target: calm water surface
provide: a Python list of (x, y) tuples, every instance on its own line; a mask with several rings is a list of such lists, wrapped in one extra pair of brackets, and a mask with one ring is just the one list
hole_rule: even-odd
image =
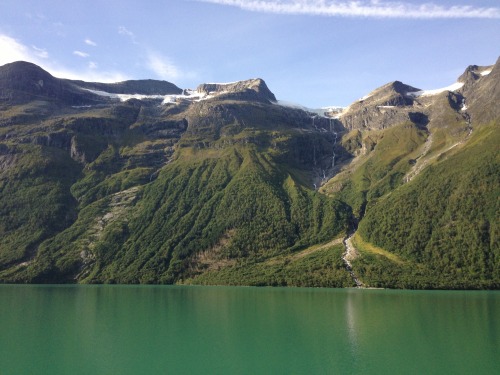
[(318, 374), (500, 374), (500, 292), (435, 292), (335, 289), (290, 289), (266, 288), (146, 286), (0, 286), (0, 374)]

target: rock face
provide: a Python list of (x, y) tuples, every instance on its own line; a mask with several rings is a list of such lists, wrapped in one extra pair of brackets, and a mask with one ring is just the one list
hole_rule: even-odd
[(396, 81), (387, 84), (375, 90), (363, 98), (352, 104), (348, 108), (342, 115), (339, 120), (345, 128), (350, 130), (367, 128), (378, 129), (383, 129), (402, 122), (408, 121), (412, 122), (419, 117), (412, 114), (415, 110), (415, 99), (410, 93), (421, 91), (411, 86)]
[(276, 100), (275, 96), (269, 89), (263, 79), (258, 78), (254, 79), (229, 83), (208, 83), (202, 84), (197, 88), (197, 92), (206, 94), (207, 95), (215, 95), (220, 99), (248, 100), (268, 102), (275, 102)]
[(490, 103), (500, 103), (500, 57), (493, 66), (487, 66), (479, 67), (476, 65), (469, 66), (464, 73), (459, 79), (460, 82), (464, 82), (464, 86), (459, 91), (464, 100), (463, 104), (467, 108), (467, 112), (471, 115), (472, 121), (487, 122), (494, 120), (500, 116), (500, 105), (490, 105)]
[(458, 83), (454, 91), (442, 90), (442, 92), (429, 93), (397, 81), (389, 83), (375, 90), (352, 104), (337, 117), (339, 123), (348, 130), (361, 129), (384, 129), (404, 122), (413, 123), (419, 126), (425, 126), (434, 119), (439, 119), (441, 111), (441, 99), (445, 97), (450, 106), (454, 108), (458, 115), (473, 118), (483, 122), (487, 122), (498, 117), (500, 111), (499, 106), (491, 106), (490, 102), (500, 100), (499, 78), (500, 74), (500, 64), (498, 60), (494, 66), (484, 66), (470, 65), (458, 79)]

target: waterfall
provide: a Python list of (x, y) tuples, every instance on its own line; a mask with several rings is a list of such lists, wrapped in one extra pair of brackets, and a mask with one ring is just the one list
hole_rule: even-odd
[(334, 142), (332, 148), (332, 168), (335, 167), (335, 158), (336, 156), (335, 151), (335, 147), (337, 140), (337, 132), (335, 132), (333, 127), (332, 124), (332, 120), (331, 118), (329, 119), (330, 131), (333, 135), (334, 133)]
[(318, 130), (318, 129), (315, 123), (315, 118), (319, 116), (315, 115), (311, 117), (312, 119), (312, 124), (315, 129)]

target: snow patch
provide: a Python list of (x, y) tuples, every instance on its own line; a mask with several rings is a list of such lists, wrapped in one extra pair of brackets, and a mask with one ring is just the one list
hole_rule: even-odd
[[(344, 111), (344, 107), (335, 106), (331, 106), (319, 108), (311, 108), (295, 103), (281, 100), (277, 100), (276, 104), (282, 106), (290, 108), (299, 109), (311, 113), (313, 113), (319, 116), (327, 118), (339, 118), (341, 113)], [(331, 116), (327, 116), (327, 113), (332, 113), (336, 113)]]
[(185, 90), (183, 94), (157, 95), (130, 94), (123, 94), (109, 93), (104, 91), (82, 88), (82, 89), (90, 92), (97, 95), (119, 100), (122, 102), (132, 99), (136, 99), (140, 100), (151, 99), (162, 100), (162, 104), (176, 103), (177, 99), (182, 99), (194, 101), (198, 101), (211, 98), (214, 95), (209, 95), (193, 90)]
[[(210, 85), (221, 85), (219, 86), (230, 85), (236, 84), (243, 81), (236, 81), (234, 82), (224, 82), (220, 83), (212, 82), (205, 83), (205, 84)], [(248, 81), (253, 81), (257, 79), (251, 79)]]
[(412, 92), (408, 92), (407, 95), (414, 97), (431, 96), (439, 94), (446, 91), (455, 91), (461, 88), (464, 84), (465, 83), (457, 82), (449, 86), (442, 88), (430, 90), (424, 90)]
[(492, 70), (490, 69), (491, 70), (486, 70), (480, 73), (481, 76), (486, 76), (490, 74)]

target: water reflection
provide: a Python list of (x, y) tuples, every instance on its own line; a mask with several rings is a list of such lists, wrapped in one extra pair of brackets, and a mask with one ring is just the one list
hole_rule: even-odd
[(352, 290), (347, 290), (347, 300), (345, 305), (346, 309), (346, 320), (348, 332), (349, 347), (353, 363), (354, 368), (357, 368), (359, 363), (360, 357), (358, 342), (358, 333), (356, 325), (356, 291)]
[(405, 291), (246, 288), (103, 286), (0, 286), (0, 357), (3, 373), (87, 374), (92, 373), (118, 374), (157, 373), (239, 373), (355, 374), (416, 373), (500, 373), (498, 361), (500, 328), (497, 318), (500, 314), (500, 292), (409, 292)]

